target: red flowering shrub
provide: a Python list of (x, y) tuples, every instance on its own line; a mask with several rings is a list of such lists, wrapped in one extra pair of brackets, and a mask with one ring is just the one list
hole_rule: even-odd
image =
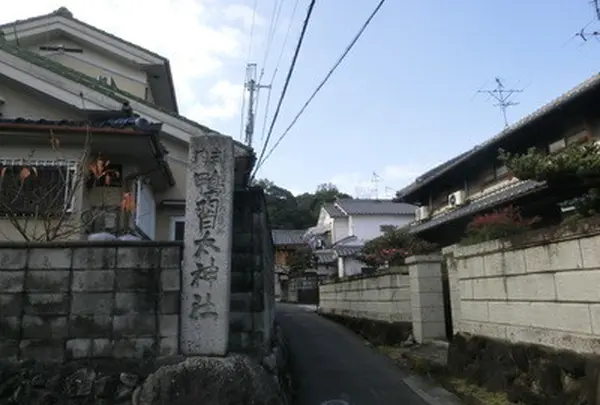
[(383, 249), (379, 252), (379, 256), (386, 262), (391, 266), (403, 264), (405, 259), (408, 255), (408, 249), (390, 248), (388, 249)]
[(429, 253), (436, 250), (436, 246), (418, 238), (406, 232), (405, 230), (392, 228), (385, 231), (383, 235), (366, 243), (361, 253), (356, 257), (371, 267), (379, 267), (385, 265), (395, 266), (404, 264), (405, 258), (412, 255)]
[(511, 206), (485, 214), (475, 216), (472, 221), (468, 224), (466, 231), (467, 238), (464, 241), (468, 243), (477, 243), (507, 237), (524, 231), (530, 229), (531, 225), (536, 222), (538, 218), (527, 219), (522, 217), (519, 208), (512, 206)]

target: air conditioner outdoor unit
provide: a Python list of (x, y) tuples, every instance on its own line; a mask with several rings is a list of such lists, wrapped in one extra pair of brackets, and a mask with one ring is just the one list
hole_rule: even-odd
[(418, 208), (418, 214), (419, 220), (423, 220), (428, 219), (430, 215), (429, 208), (428, 206), (422, 206)]
[(462, 205), (466, 202), (466, 194), (464, 190), (460, 190), (453, 193), (448, 196), (448, 204), (450, 207), (454, 207)]

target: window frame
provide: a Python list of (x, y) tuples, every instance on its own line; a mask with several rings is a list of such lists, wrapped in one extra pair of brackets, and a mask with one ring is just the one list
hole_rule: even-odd
[[(185, 225), (185, 216), (181, 215), (183, 216), (171, 216), (170, 219), (170, 233), (169, 237), (171, 241), (176, 241), (175, 237), (176, 233), (176, 224), (179, 222), (183, 222)], [(184, 228), (185, 230), (185, 226), (184, 224)]]
[[(74, 213), (75, 193), (69, 201), (67, 201), (68, 194), (73, 187), (73, 182), (77, 174), (77, 162), (72, 160), (66, 160), (44, 159), (0, 158), (0, 167), (23, 167), (23, 166), (40, 168), (41, 167), (55, 167), (66, 168), (67, 183), (64, 194), (63, 201), (63, 210), (69, 214)], [(24, 212), (17, 215), (25, 217), (35, 215), (32, 213), (26, 213)], [(0, 207), (0, 218), (11, 214), (4, 212)]]

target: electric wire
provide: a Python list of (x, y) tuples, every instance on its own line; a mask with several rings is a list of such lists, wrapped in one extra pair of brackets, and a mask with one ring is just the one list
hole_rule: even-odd
[(275, 35), (283, 3), (283, 0), (279, 1), (275, 0), (273, 10), (272, 10), (270, 26), (262, 64), (261, 66), (261, 70), (258, 82), (261, 83), (263, 77), (266, 64), (268, 59)]
[[(254, 29), (256, 20), (256, 13), (258, 2), (258, 0), (254, 0), (249, 38), (248, 53), (246, 61), (246, 67), (250, 60), (252, 49), (254, 33)], [(244, 130), (245, 108), (245, 84), (242, 88), (241, 98), (241, 102), (242, 108), (241, 106), (240, 129), (240, 140), (242, 140), (244, 135)]]
[(314, 7), (316, 0), (311, 0), (308, 8), (306, 17), (303, 23), (302, 29), (297, 43), (289, 70), (285, 80), (283, 88), (278, 101), (276, 109), (272, 118), (268, 133), (260, 153), (258, 161), (259, 163), (261, 161), (264, 155), (274, 128), (276, 122), (291, 79), (306, 32)]
[(288, 25), (284, 39), (278, 58), (269, 83), (267, 98), (264, 115), (261, 133), (261, 143), (265, 138), (267, 128), (268, 116), (270, 105), (272, 87), (276, 76), (278, 72), (281, 62), (290, 34), (293, 21), (299, 4), (299, 0), (296, 0), (294, 4), (290, 18), (289, 17)]
[(296, 123), (305, 110), (332, 75), (351, 50), (381, 8), (385, 2), (385, 0), (380, 0), (380, 1), (374, 10), (350, 43), (337, 61), (330, 70), (322, 81), (304, 104), (292, 121), (273, 146), (265, 156), (261, 153), (261, 159), (258, 160), (254, 173), (255, 174), (270, 156)]

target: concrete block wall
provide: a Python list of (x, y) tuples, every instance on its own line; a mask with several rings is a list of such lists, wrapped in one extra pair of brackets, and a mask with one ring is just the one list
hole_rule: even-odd
[(514, 343), (534, 343), (584, 353), (600, 354), (600, 235), (589, 235), (585, 237), (566, 237), (552, 241), (539, 240), (526, 246), (514, 246), (507, 242), (496, 241), (470, 246), (455, 246), (444, 249), (451, 285), (454, 331), (501, 339)]
[(407, 267), (399, 267), (390, 271), (380, 272), (370, 275), (363, 275), (351, 276), (335, 281), (323, 282), (319, 287), (319, 311), (323, 313), (348, 317), (388, 322), (412, 322), (410, 283), (410, 278)]
[(259, 187), (234, 191), (234, 215), (233, 224), (234, 230), (232, 255), (231, 293), (230, 316), (230, 350), (236, 352), (258, 352), (265, 351), (269, 348), (274, 326), (275, 306), (274, 285), (275, 269), (274, 250), (263, 191)]
[(32, 359), (47, 361), (59, 361), (88, 358), (137, 358), (178, 354), (181, 244), (176, 242), (120, 242), (70, 242), (37, 244), (11, 243), (0, 244), (0, 358), (13, 360)]

